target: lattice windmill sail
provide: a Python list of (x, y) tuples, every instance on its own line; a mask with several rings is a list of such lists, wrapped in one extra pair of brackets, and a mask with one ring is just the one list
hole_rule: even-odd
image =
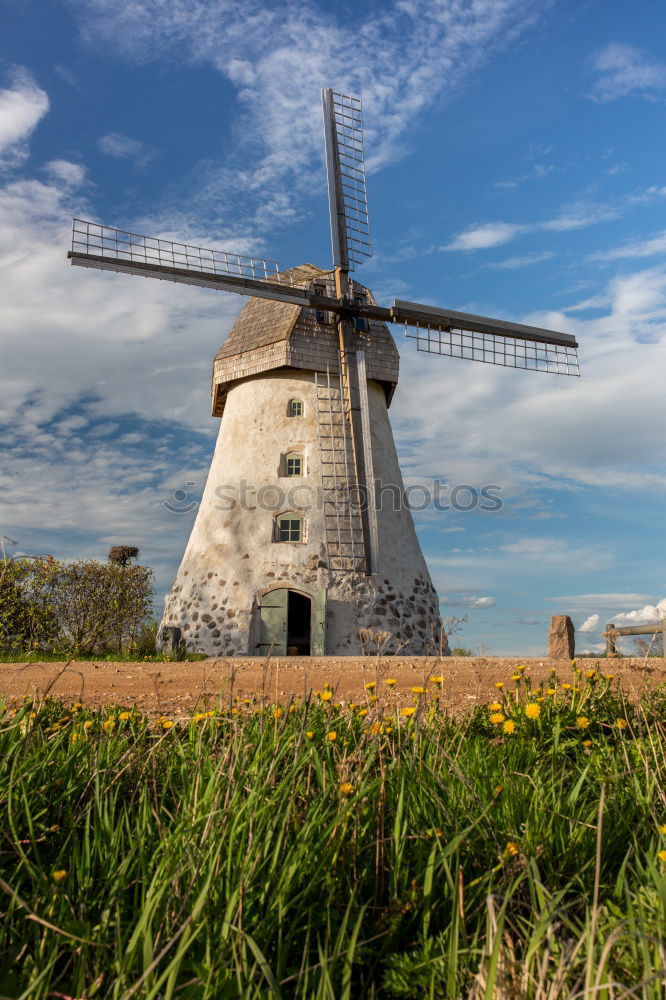
[[(370, 291), (349, 275), (371, 253), (361, 99), (328, 89), (322, 92), (333, 267), (326, 270), (307, 264), (283, 271), (275, 261), (141, 235), (86, 221), (74, 219), (70, 259), (73, 264), (248, 295), (249, 300), (213, 363), (213, 415), (222, 418), (215, 453), (192, 533), (164, 612), (162, 636), (183, 637), (190, 650), (216, 654), (355, 653), (370, 642), (412, 654), (442, 651), (438, 602), (406, 503), (387, 411), (398, 380), (398, 354), (387, 325), (400, 324), (422, 352), (554, 374), (579, 375), (576, 339), (568, 334), (401, 300), (379, 308)], [(256, 499), (275, 492), (277, 504), (243, 502), (249, 490)]]

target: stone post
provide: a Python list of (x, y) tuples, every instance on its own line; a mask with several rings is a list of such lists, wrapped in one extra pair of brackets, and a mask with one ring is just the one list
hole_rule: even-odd
[(548, 640), (548, 659), (573, 659), (575, 654), (575, 646), (574, 627), (571, 618), (566, 615), (556, 615), (551, 618)]

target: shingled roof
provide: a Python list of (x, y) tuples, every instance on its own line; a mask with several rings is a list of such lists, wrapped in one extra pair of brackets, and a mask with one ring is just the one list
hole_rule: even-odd
[[(331, 313), (318, 320), (314, 309), (262, 298), (250, 298), (214, 360), (212, 384), (213, 415), (222, 416), (227, 392), (234, 383), (272, 369), (292, 368), (326, 372), (327, 365), (335, 372), (339, 362), (337, 326)], [(371, 320), (366, 331), (357, 331), (358, 349), (364, 351), (368, 377), (383, 384), (389, 403), (398, 378), (398, 351), (386, 324)], [(326, 284), (326, 295), (335, 296), (334, 273), (319, 268), (312, 264), (305, 264), (282, 273), (281, 278), (297, 285)], [(371, 292), (357, 282), (353, 282), (354, 293), (365, 295), (371, 304), (376, 304)]]

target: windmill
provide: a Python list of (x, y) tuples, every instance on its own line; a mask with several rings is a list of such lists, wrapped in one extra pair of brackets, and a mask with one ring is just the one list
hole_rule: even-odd
[(144, 276), (236, 293), (250, 298), (213, 363), (212, 414), (222, 418), (217, 443), (197, 517), (174, 585), (166, 600), (162, 626), (194, 651), (223, 655), (358, 653), (364, 638), (412, 655), (441, 649), (438, 602), (405, 499), (387, 410), (398, 380), (398, 353), (387, 324), (400, 324), (421, 352), (555, 374), (578, 375), (577, 344), (571, 335), (401, 300), (379, 307), (369, 290), (349, 275), (371, 252), (360, 99), (325, 89), (322, 94), (333, 267), (325, 270), (308, 264), (282, 271), (274, 261), (158, 239), (75, 219), (69, 257), (73, 265)]

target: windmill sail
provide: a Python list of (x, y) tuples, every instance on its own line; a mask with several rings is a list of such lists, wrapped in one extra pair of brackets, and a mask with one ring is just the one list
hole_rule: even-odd
[(71, 248), (68, 255), (73, 265), (145, 276), (259, 297), (271, 298), (300, 305), (308, 305), (308, 297), (305, 291), (294, 284), (292, 277), (279, 273), (278, 262), (221, 250), (200, 247), (134, 233), (75, 218), (73, 222)]
[(492, 318), (437, 308), (417, 303), (396, 300), (391, 310), (392, 321), (404, 325), (407, 338), (416, 340), (417, 350), (429, 353), (466, 359), (501, 366), (574, 376), (580, 376), (576, 339), (568, 334)]
[(361, 98), (340, 94), (330, 89), (324, 89), (322, 95), (330, 218), (334, 266), (346, 271), (355, 269), (353, 265), (363, 263), (363, 258), (371, 256), (371, 247), (364, 160), (362, 113)]

